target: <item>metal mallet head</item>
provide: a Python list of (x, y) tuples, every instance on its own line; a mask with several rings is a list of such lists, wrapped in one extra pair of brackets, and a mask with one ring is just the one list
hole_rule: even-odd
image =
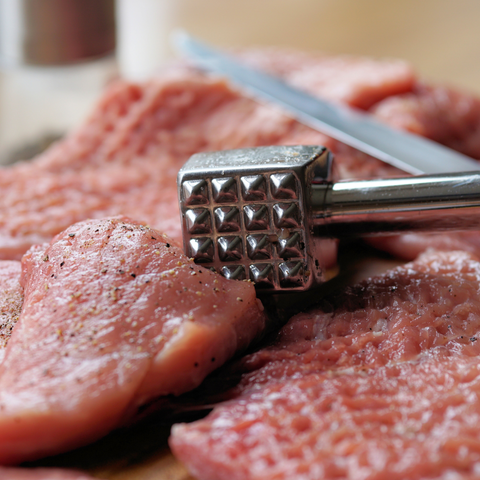
[(230, 279), (251, 280), (259, 290), (274, 292), (303, 291), (326, 281), (325, 263), (317, 238), (337, 238), (364, 235), (385, 235), (411, 231), (435, 231), (461, 229), (480, 229), (480, 174), (475, 172), (363, 181), (331, 183), (332, 156), (324, 146), (271, 146), (215, 152), (199, 153), (192, 156), (178, 173), (178, 186), (185, 252), (198, 263), (215, 270)]
[(225, 277), (233, 279), (251, 279), (259, 289), (291, 291), (304, 290), (324, 281), (323, 261), (317, 255), (312, 228), (306, 227), (307, 223), (311, 184), (315, 182), (329, 182), (330, 176), (331, 156), (325, 147), (313, 146), (275, 146), (195, 154), (181, 169), (178, 178), (185, 252), (198, 263), (222, 273)]

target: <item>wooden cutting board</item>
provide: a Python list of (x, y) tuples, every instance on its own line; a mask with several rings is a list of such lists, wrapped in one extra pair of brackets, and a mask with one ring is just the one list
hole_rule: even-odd
[(112, 433), (97, 442), (77, 450), (26, 465), (28, 467), (56, 467), (80, 470), (90, 474), (96, 478), (110, 480), (196, 480), (188, 474), (185, 467), (175, 459), (168, 447), (167, 441), (172, 420), (158, 416), (154, 416), (138, 425), (122, 429)]

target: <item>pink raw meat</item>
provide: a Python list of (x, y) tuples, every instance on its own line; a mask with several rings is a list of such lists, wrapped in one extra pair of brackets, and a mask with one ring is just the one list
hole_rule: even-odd
[(406, 260), (414, 259), (421, 253), (430, 248), (437, 250), (447, 251), (462, 250), (480, 255), (480, 235), (478, 231), (466, 231), (464, 232), (454, 232), (441, 234), (413, 233), (387, 237), (374, 237), (368, 238), (368, 243), (379, 249), (390, 253), (399, 258)]
[(94, 480), (93, 477), (83, 473), (59, 469), (43, 468), (30, 469), (22, 468), (8, 468), (0, 467), (0, 480)]
[(397, 128), (407, 130), (435, 141), (475, 158), (479, 158), (480, 146), (480, 99), (452, 89), (440, 86), (428, 86), (420, 84), (411, 92), (387, 98), (375, 105), (372, 112), (382, 120)]
[(0, 261), (0, 364), (3, 358), (5, 348), (20, 314), (23, 302), (23, 289), (20, 284), (20, 280), (21, 266), (20, 262), (10, 261)]
[(425, 479), (477, 479), (480, 471), (480, 369), (478, 358), (480, 351), (480, 263), (477, 257), (464, 252), (433, 252), (424, 254), (416, 261), (360, 284), (324, 300), (322, 306), (296, 316), (283, 328), (272, 345), (246, 357), (237, 366), (233, 373), (244, 372), (240, 385), (230, 392), (230, 399), (216, 408), (202, 421), (174, 426), (171, 443), (174, 452), (199, 480), (338, 479), (414, 480)]
[[(175, 181), (177, 171), (190, 155), (199, 151), (216, 150), (272, 144), (324, 144), (336, 153), (337, 173), (340, 178), (399, 175), (398, 170), (341, 144), (286, 117), (278, 107), (256, 103), (240, 94), (223, 81), (206, 77), (184, 67), (175, 67), (144, 84), (114, 83), (104, 94), (88, 121), (65, 139), (31, 162), (0, 169), (0, 258), (18, 259), (31, 245), (49, 241), (57, 233), (71, 224), (86, 218), (122, 214), (144, 220), (179, 240), (180, 230)], [(398, 61), (375, 61), (371, 59), (302, 54), (298, 52), (266, 51), (242, 54), (246, 60), (283, 76), (294, 84), (335, 101), (345, 102), (366, 108), (387, 97), (412, 91), (416, 80), (409, 65)]]
[(22, 259), (22, 281), (25, 291), (23, 310), (6, 349), (0, 368), (0, 464), (12, 464), (64, 451), (97, 439), (136, 413), (138, 407), (159, 396), (182, 393), (199, 385), (205, 376), (261, 334), (267, 319), (251, 283), (230, 281), (196, 265), (162, 234), (150, 228), (124, 218), (79, 222), (56, 236), (49, 245), (32, 248)]

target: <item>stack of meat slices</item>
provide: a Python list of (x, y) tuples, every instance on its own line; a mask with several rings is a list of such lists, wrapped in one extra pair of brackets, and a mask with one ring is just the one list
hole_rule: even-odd
[[(87, 123), (37, 159), (0, 170), (0, 314), (0, 464), (11, 464), (60, 452), (95, 440), (134, 415), (138, 407), (161, 395), (178, 394), (196, 387), (209, 373), (260, 336), (268, 322), (250, 283), (230, 282), (191, 263), (177, 247), (180, 235), (175, 179), (179, 166), (194, 152), (272, 144), (324, 144), (335, 153), (337, 178), (367, 178), (397, 175), (401, 172), (293, 121), (274, 106), (257, 104), (223, 82), (180, 65), (141, 85), (117, 82), (108, 89)], [(411, 260), (429, 245), (459, 254), (431, 253), (410, 265), (348, 291), (309, 312), (292, 319), (272, 345), (245, 359), (235, 370), (243, 374), (239, 387), (230, 393), (231, 400), (197, 425), (175, 427), (172, 449), (201, 479), (248, 478), (370, 478), (383, 472), (389, 479), (478, 474), (475, 424), (477, 412), (476, 369), (478, 310), (478, 235), (405, 236), (376, 242), (379, 247)], [(421, 85), (407, 64), (273, 51), (241, 53), (244, 60), (266, 69), (315, 94), (367, 110), (397, 128), (406, 128), (480, 159), (480, 100), (448, 89)], [(3, 470), (8, 478), (38, 478), (46, 472)]]
[[(285, 116), (278, 107), (257, 103), (245, 97), (221, 79), (206, 77), (185, 67), (170, 69), (145, 84), (134, 84), (118, 81), (110, 86), (85, 124), (35, 160), (0, 170), (0, 259), (20, 259), (31, 245), (50, 241), (52, 237), (74, 223), (85, 219), (121, 215), (144, 221), (178, 241), (181, 233), (175, 180), (178, 169), (195, 152), (277, 144), (316, 144), (328, 146), (336, 155), (336, 173), (338, 178), (367, 178), (400, 175), (398, 170), (314, 131)], [(301, 55), (297, 52), (271, 52), (243, 54), (246, 60), (284, 77), (295, 85), (332, 100), (365, 109), (397, 128), (405, 128), (451, 146), (476, 158), (480, 158), (480, 100), (440, 87), (426, 87), (419, 83), (409, 66), (401, 61), (379, 62), (367, 59)], [(450, 236), (427, 240), (429, 244), (446, 245), (480, 250), (476, 241), (468, 243), (465, 236)], [(385, 248), (412, 260), (418, 253), (391, 241)]]

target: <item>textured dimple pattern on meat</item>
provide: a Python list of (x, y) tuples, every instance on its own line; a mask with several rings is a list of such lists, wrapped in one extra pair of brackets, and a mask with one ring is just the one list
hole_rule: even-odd
[(480, 262), (465, 252), (425, 254), (416, 261), (329, 298), (322, 307), (294, 317), (282, 330), (273, 345), (245, 358), (235, 369), (244, 372), (241, 382), (230, 394), (232, 399), (216, 408), (205, 420), (175, 427), (171, 443), (175, 452), (200, 479), (316, 479), (320, 478), (379, 479), (464, 478), (474, 478), (480, 467), (480, 436), (478, 432), (480, 417), (480, 368), (477, 363), (480, 346)]

